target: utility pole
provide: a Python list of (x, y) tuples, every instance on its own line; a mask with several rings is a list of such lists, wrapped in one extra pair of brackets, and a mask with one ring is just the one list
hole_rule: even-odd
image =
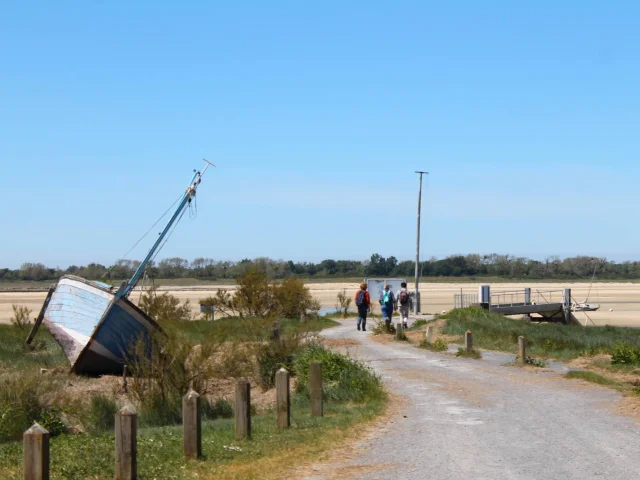
[(416, 258), (415, 269), (415, 292), (414, 313), (416, 314), (420, 313), (419, 286), (419, 272), (420, 250), (420, 228), (421, 206), (422, 180), (423, 173), (428, 175), (428, 172), (420, 171), (416, 171), (419, 175), (419, 190), (418, 203), (417, 226)]

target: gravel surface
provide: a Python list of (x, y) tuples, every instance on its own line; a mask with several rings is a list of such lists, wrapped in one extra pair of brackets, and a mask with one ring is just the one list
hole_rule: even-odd
[(307, 480), (346, 478), (379, 479), (592, 479), (631, 479), (640, 477), (640, 456), (638, 450), (640, 428), (635, 420), (614, 414), (612, 408), (621, 397), (613, 390), (561, 378), (560, 374), (567, 368), (556, 363), (548, 369), (523, 369), (506, 365), (514, 360), (513, 355), (485, 352), (482, 360), (459, 359), (447, 354), (432, 353), (401, 342), (383, 344), (373, 340), (370, 332), (357, 332), (354, 320), (323, 332), (326, 338), (358, 339), (360, 345), (350, 348), (351, 353), (368, 362), (383, 378), (389, 390), (400, 397), (402, 409), (356, 447), (356, 456), (345, 463), (316, 465)]

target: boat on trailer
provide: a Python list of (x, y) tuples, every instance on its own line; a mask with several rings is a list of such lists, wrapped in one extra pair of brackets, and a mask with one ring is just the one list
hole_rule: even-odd
[(124, 281), (118, 289), (105, 283), (94, 281), (71, 275), (62, 276), (57, 284), (50, 288), (40, 313), (26, 342), (31, 342), (42, 322), (62, 348), (70, 363), (72, 373), (88, 375), (121, 374), (124, 366), (132, 359), (134, 348), (138, 342), (143, 342), (143, 354), (150, 355), (151, 337), (155, 332), (160, 332), (161, 328), (154, 320), (129, 300), (129, 296), (144, 273), (147, 266), (161, 247), (172, 228), (181, 218), (195, 197), (197, 188), (211, 163), (206, 160), (207, 164), (202, 172), (195, 171), (192, 179), (177, 205), (170, 219), (149, 252), (128, 281)]

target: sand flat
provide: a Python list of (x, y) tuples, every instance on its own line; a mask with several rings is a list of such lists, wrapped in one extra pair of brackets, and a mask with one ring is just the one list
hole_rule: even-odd
[[(589, 318), (597, 325), (640, 326), (640, 284), (616, 282), (617, 283), (594, 283), (589, 294), (589, 302), (600, 304), (602, 309), (587, 314), (577, 313), (579, 320), (591, 324)], [(451, 310), (453, 304), (453, 294), (458, 293), (477, 293), (479, 284), (459, 283), (424, 283), (420, 285), (423, 312), (434, 313)], [(491, 283), (492, 293), (503, 291), (522, 291), (526, 286), (531, 287), (534, 295), (536, 291), (545, 292), (553, 291), (552, 295), (559, 297), (563, 288), (571, 288), (574, 300), (586, 300), (590, 287), (589, 283), (506, 283)], [(46, 296), (46, 292), (0, 292), (0, 323), (9, 323), (12, 313), (12, 304), (25, 305), (33, 310), (32, 316), (36, 317)], [(199, 286), (177, 286), (160, 287), (159, 291), (166, 291), (178, 297), (181, 301), (190, 300), (194, 315), (199, 313), (199, 300), (211, 295), (215, 295), (218, 289), (234, 290), (234, 285)], [(313, 296), (325, 307), (333, 307), (337, 304), (336, 295), (344, 289), (349, 296), (354, 296), (358, 288), (358, 283), (334, 282), (336, 283), (311, 283), (307, 284)], [(136, 304), (140, 297), (140, 291), (134, 291), (130, 297)], [(413, 291), (413, 284), (409, 283), (409, 289)]]

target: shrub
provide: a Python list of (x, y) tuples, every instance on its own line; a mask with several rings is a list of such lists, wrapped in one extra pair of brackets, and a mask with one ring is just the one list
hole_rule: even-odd
[(21, 330), (24, 330), (31, 324), (30, 317), (32, 310), (25, 306), (17, 305), (13, 304), (12, 307), (13, 311), (13, 315), (10, 320), (12, 324)]
[(300, 325), (296, 330), (281, 333), (280, 339), (261, 345), (257, 357), (259, 380), (260, 385), (266, 389), (275, 386), (275, 375), (280, 368), (284, 368), (289, 371), (292, 376), (296, 375), (294, 363), (294, 358), (303, 346), (310, 342), (314, 344), (315, 336), (315, 332), (308, 331), (304, 325)]
[(362, 401), (369, 399), (381, 398), (384, 394), (380, 377), (367, 365), (348, 356), (326, 349), (321, 344), (313, 343), (300, 350), (295, 356), (293, 365), (296, 376), (296, 391), (302, 398), (309, 398), (309, 371), (311, 362), (322, 362), (324, 396), (329, 401)]
[(185, 321), (192, 320), (192, 314), (189, 299), (184, 304), (180, 305), (180, 300), (176, 297), (166, 292), (158, 296), (156, 285), (154, 286), (142, 295), (139, 304), (139, 308), (152, 318), (159, 323), (164, 323), (174, 321)]
[(222, 398), (218, 398), (212, 403), (206, 398), (202, 404), (202, 418), (209, 420), (213, 420), (219, 418), (232, 418), (234, 413), (232, 404), (226, 399)]
[(216, 296), (205, 299), (214, 305), (216, 310), (227, 316), (270, 318), (278, 317), (293, 318), (300, 318), (310, 312), (318, 311), (320, 307), (319, 303), (313, 299), (309, 290), (299, 278), (289, 277), (278, 283), (270, 282), (266, 273), (254, 267), (248, 269), (236, 279), (237, 287), (233, 294), (223, 290), (218, 290)]
[(375, 335), (387, 334), (391, 334), (395, 335), (396, 331), (395, 325), (391, 324), (387, 325), (385, 322), (381, 321), (376, 321), (374, 327), (371, 332)]
[(51, 429), (50, 433), (55, 436), (66, 429), (62, 420), (60, 410), (45, 402), (44, 397), (52, 397), (63, 389), (62, 382), (54, 382), (48, 377), (32, 373), (27, 374), (4, 376), (0, 390), (0, 441), (17, 440), (21, 438), (24, 431), (37, 422), (44, 426), (48, 425)]
[(114, 429), (115, 421), (115, 415), (118, 411), (116, 403), (114, 399), (103, 395), (96, 395), (91, 397), (91, 401), (88, 409), (88, 413), (85, 422), (85, 429), (92, 434), (98, 434), (106, 431), (110, 431)]
[(347, 317), (350, 306), (353, 300), (349, 294), (348, 296), (344, 288), (342, 291), (337, 294), (337, 298), (338, 304), (337, 306), (340, 311), (343, 318)]
[(41, 412), (41, 413), (37, 421), (43, 428), (47, 430), (52, 437), (59, 435), (66, 432), (67, 428), (65, 424), (62, 419), (62, 414), (60, 409), (56, 408), (50, 408)]
[(157, 391), (152, 391), (141, 404), (139, 416), (141, 426), (161, 426), (178, 424), (182, 421), (181, 414), (181, 399), (174, 397), (164, 397)]
[[(132, 377), (129, 383), (131, 397), (139, 408), (141, 421), (149, 425), (171, 424), (179, 421), (182, 398), (190, 388), (201, 394), (206, 394), (210, 379), (220, 377), (219, 364), (215, 361), (215, 357), (224, 359), (224, 354), (219, 356), (222, 346), (220, 340), (213, 337), (196, 346), (185, 338), (172, 331), (165, 333), (157, 333), (151, 336), (151, 341), (149, 347), (142, 340), (136, 344), (129, 355), (128, 364), (131, 368)], [(150, 349), (151, 355), (142, 355)]]
[(530, 365), (541, 368), (546, 368), (547, 364), (544, 360), (531, 357), (526, 357), (525, 360), (525, 364)]
[(612, 347), (611, 357), (611, 363), (615, 365), (621, 365), (625, 364), (629, 365), (636, 364), (640, 363), (640, 347), (635, 347), (630, 345), (624, 344), (617, 344)]

